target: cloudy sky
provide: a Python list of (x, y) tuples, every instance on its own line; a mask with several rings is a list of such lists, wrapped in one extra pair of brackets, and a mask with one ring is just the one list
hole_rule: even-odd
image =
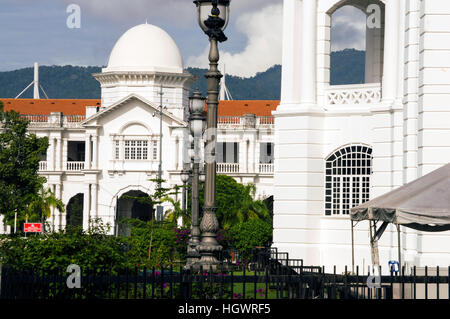
[[(43, 65), (106, 65), (112, 48), (118, 39), (127, 29), (147, 21), (164, 29), (172, 36), (179, 47), (186, 66), (206, 67), (208, 42), (206, 37), (197, 25), (195, 7), (191, 0), (0, 0), (0, 72), (31, 66), (36, 61)], [(232, 0), (230, 23), (226, 31), (229, 41), (220, 44), (221, 59), (226, 65), (227, 73), (245, 77), (253, 76), (257, 72), (262, 72), (276, 63), (281, 65), (282, 0)], [(364, 31), (364, 16), (356, 9), (344, 7), (333, 15), (333, 51), (348, 48), (364, 49), (363, 37)], [(81, 28), (69, 29), (66, 22), (69, 16), (67, 9), (70, 4), (77, 4), (81, 9)]]

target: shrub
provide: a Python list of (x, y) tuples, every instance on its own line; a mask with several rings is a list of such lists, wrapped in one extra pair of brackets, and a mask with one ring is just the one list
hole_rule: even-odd
[[(176, 229), (174, 223), (155, 223), (151, 221), (145, 222), (134, 219), (124, 221), (131, 225), (131, 236), (123, 239), (127, 244), (129, 248), (125, 254), (130, 263), (138, 264), (142, 266), (153, 267), (157, 267), (158, 265), (171, 264), (175, 262), (184, 260), (186, 252), (185, 242), (187, 237), (185, 230)], [(151, 241), (151, 250), (149, 249)]]
[(78, 264), (82, 269), (105, 270), (111, 267), (120, 268), (127, 266), (127, 261), (120, 248), (123, 244), (122, 239), (106, 235), (105, 229), (100, 225), (94, 225), (89, 232), (84, 232), (80, 227), (69, 228), (64, 232), (53, 233), (42, 235), (31, 236), (27, 238), (17, 237), (12, 237), (2, 240), (0, 247), (0, 263), (11, 266), (16, 269), (38, 269), (46, 271), (65, 271), (70, 264)]
[(258, 246), (268, 246), (272, 240), (273, 229), (272, 225), (265, 221), (257, 219), (253, 219), (246, 222), (234, 225), (230, 230), (232, 241), (233, 246), (238, 249), (247, 261), (252, 252), (252, 249)]

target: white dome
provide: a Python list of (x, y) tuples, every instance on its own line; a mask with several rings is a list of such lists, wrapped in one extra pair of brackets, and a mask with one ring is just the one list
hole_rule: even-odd
[(122, 35), (115, 45), (111, 53), (108, 66), (103, 72), (118, 71), (166, 72), (175, 73), (183, 73), (183, 61), (179, 50), (176, 44), (169, 34), (160, 28), (149, 24), (141, 24), (130, 29)]

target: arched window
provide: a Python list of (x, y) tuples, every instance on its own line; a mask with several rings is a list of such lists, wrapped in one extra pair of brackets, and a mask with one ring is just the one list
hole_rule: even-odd
[(369, 200), (370, 182), (370, 177), (372, 170), (372, 149), (368, 146), (360, 144), (353, 144), (341, 148), (326, 159), (326, 168), (325, 215), (344, 215), (349, 214), (351, 208), (359, 205)]
[(367, 83), (381, 83), (383, 68), (384, 34), (384, 6), (383, 2), (376, 0), (341, 0), (327, 12), (330, 18), (330, 31), (326, 34), (331, 34), (330, 39), (330, 85), (362, 84)]

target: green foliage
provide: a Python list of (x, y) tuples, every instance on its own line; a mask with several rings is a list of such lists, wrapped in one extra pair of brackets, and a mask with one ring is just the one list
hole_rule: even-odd
[(40, 156), (48, 149), (48, 138), (37, 138), (35, 134), (30, 134), (27, 132), (28, 122), (21, 119), (19, 113), (13, 111), (7, 112), (3, 112), (3, 105), (0, 101), (0, 123), (2, 123), (2, 128), (0, 134), (0, 214), (4, 215), (6, 222), (11, 225), (14, 220), (15, 210), (18, 214), (18, 222), (24, 222), (28, 205), (36, 199), (42, 186), (45, 182), (45, 178), (39, 176), (37, 172), (39, 167)]
[(233, 244), (238, 251), (240, 251), (247, 260), (253, 249), (258, 246), (268, 246), (272, 240), (273, 228), (271, 224), (261, 220), (253, 219), (246, 222), (234, 225), (230, 230), (231, 235)]
[(131, 237), (125, 237), (124, 240), (128, 245), (129, 249), (126, 254), (126, 258), (133, 264), (150, 267), (154, 267), (165, 264), (171, 264), (185, 257), (180, 252), (180, 248), (177, 244), (177, 238), (176, 233), (174, 230), (174, 224), (168, 223), (154, 223), (151, 221), (145, 222), (135, 219), (128, 219), (123, 221), (130, 224), (131, 228)]
[(92, 225), (88, 232), (83, 231), (81, 227), (68, 228), (65, 232), (51, 233), (47, 235), (41, 235), (31, 236), (27, 238), (17, 237), (4, 238), (0, 244), (0, 263), (11, 266), (17, 269), (38, 269), (48, 271), (56, 270), (61, 271), (65, 270), (70, 264), (77, 264), (83, 269), (88, 269), (105, 270), (111, 267), (116, 268), (128, 267), (129, 263), (123, 252), (124, 243), (123, 239), (106, 235), (109, 228), (98, 221)]
[[(110, 228), (99, 219), (92, 223), (89, 231), (83, 231), (81, 227), (68, 227), (65, 231), (32, 235), (27, 238), (12, 236), (0, 236), (0, 264), (9, 265), (17, 269), (39, 269), (47, 271), (57, 270), (61, 271), (66, 269), (71, 264), (77, 264), (83, 269), (95, 269), (100, 270), (133, 268), (137, 266), (158, 267), (162, 265), (167, 266), (185, 260), (186, 250), (186, 236), (180, 239), (180, 230), (175, 230), (175, 225), (168, 223), (159, 223), (152, 226), (152, 222), (143, 222), (136, 219), (130, 219), (125, 221), (131, 225), (131, 237), (117, 237), (108, 235)], [(152, 235), (152, 252), (149, 256), (150, 239)]]
[[(269, 222), (270, 220), (270, 213), (263, 201), (254, 199), (256, 189), (253, 184), (245, 185), (239, 183), (232, 177), (225, 175), (217, 175), (216, 184), (216, 205), (217, 209), (216, 214), (221, 227), (227, 229), (236, 224), (244, 222), (253, 219), (260, 219)], [(199, 193), (200, 207), (202, 208), (204, 204), (204, 190), (202, 186)], [(189, 193), (189, 200), (191, 195)]]
[(51, 216), (51, 207), (57, 208), (61, 212), (65, 211), (64, 203), (59, 199), (48, 189), (45, 189), (42, 185), (38, 194), (33, 196), (33, 201), (29, 205), (27, 209), (26, 216), (29, 222), (38, 221), (43, 221)]

